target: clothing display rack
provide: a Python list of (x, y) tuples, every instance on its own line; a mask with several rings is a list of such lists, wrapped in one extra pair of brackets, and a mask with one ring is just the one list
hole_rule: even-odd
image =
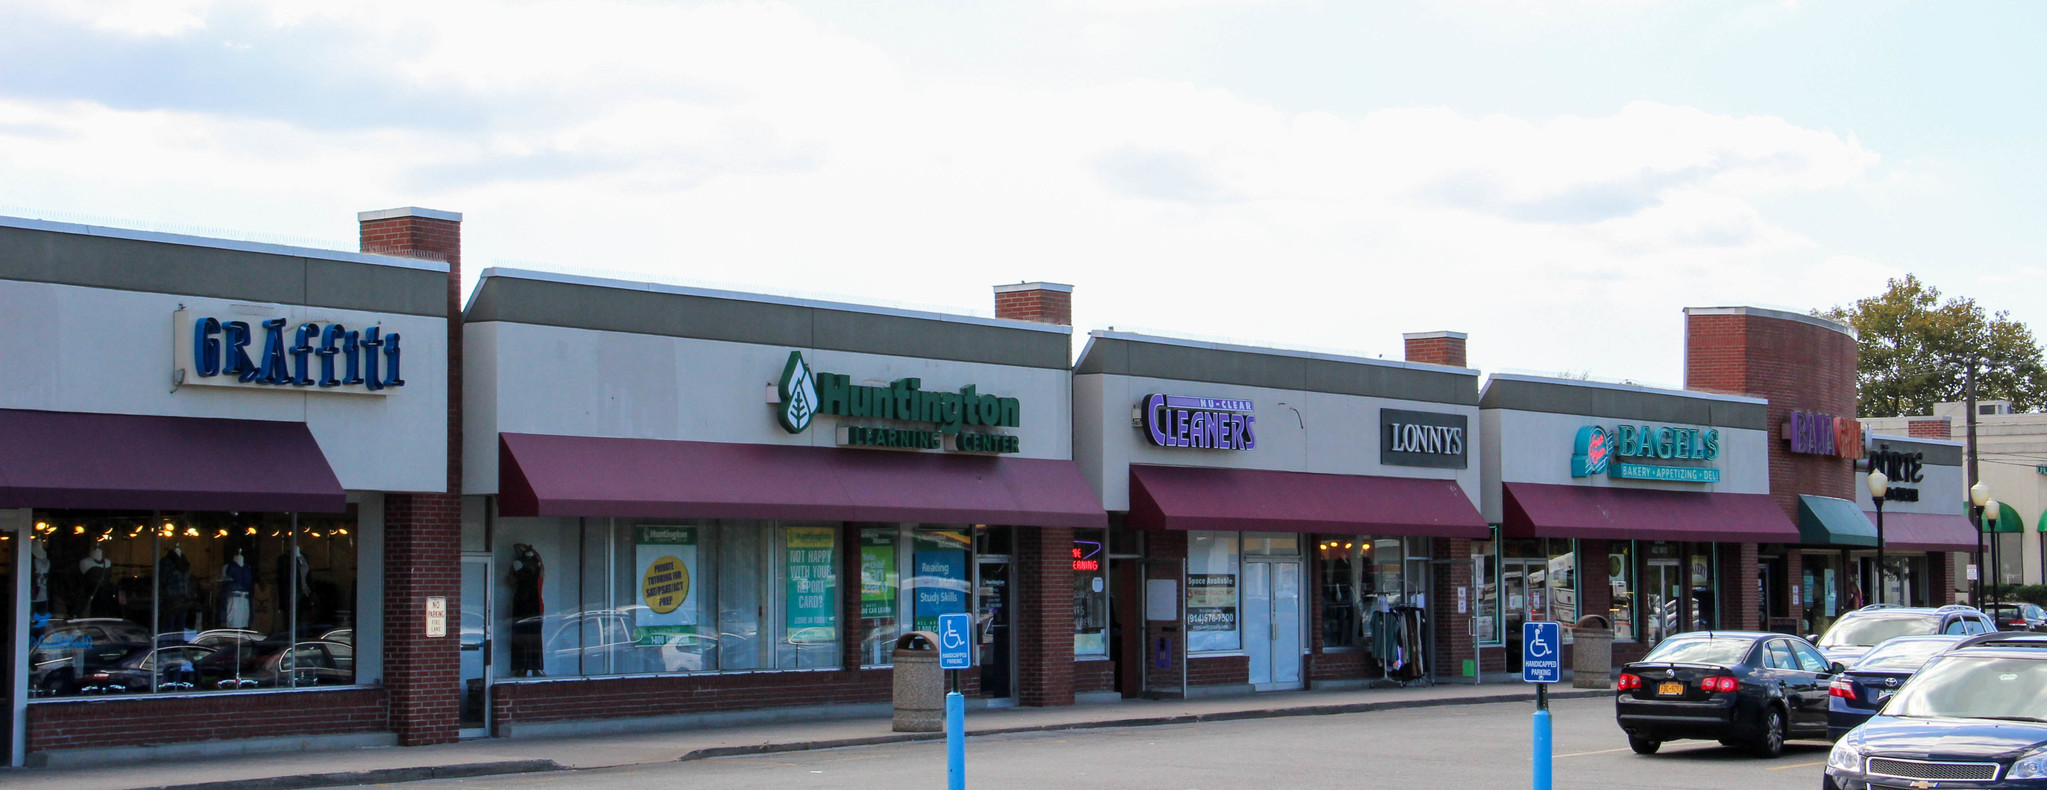
[(1372, 617), (1372, 650), (1384, 670), (1384, 682), (1398, 686), (1433, 685), (1428, 644), (1428, 616), (1424, 608), (1409, 606), (1395, 606), (1373, 612)]

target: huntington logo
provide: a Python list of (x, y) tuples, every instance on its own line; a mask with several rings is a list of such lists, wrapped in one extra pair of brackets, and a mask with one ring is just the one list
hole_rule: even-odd
[(799, 352), (791, 351), (779, 384), (781, 404), (778, 414), (778, 422), (789, 433), (800, 433), (808, 428), (817, 410), (817, 393), (813, 374)]

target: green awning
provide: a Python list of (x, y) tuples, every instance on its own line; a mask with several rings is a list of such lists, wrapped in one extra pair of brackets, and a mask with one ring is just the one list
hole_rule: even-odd
[(1798, 526), (1802, 544), (1844, 547), (1876, 547), (1878, 542), (1875, 525), (1856, 503), (1843, 499), (1812, 495), (1800, 495)]
[[(1985, 525), (1979, 525), (1979, 530), (1998, 533), (2015, 533), (2023, 531), (2024, 523), (2015, 509), (2008, 504), (1999, 501), (1999, 513), (1993, 529), (1984, 529)], [(1988, 516), (1986, 512), (1984, 521), (1989, 522)]]
[(2037, 526), (2038, 531), (2043, 532), (2047, 532), (2047, 512), (2044, 511)]

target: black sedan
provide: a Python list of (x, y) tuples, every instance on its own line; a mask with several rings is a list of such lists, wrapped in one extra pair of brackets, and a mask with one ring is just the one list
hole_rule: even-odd
[(1896, 637), (1876, 646), (1832, 681), (1829, 691), (1828, 738), (1835, 740), (1873, 716), (1899, 688), (1930, 659), (1967, 638), (1956, 634)]
[(2028, 603), (1995, 605), (1984, 612), (1992, 618), (2000, 630), (2009, 631), (2047, 631), (2047, 610), (2037, 605)]
[(1875, 716), (1837, 741), (1829, 756), (1823, 786), (1829, 790), (1873, 790), (1887, 788), (2036, 788), (2047, 786), (2047, 634), (1995, 633), (1973, 637), (1930, 660)]
[(1666, 740), (1709, 739), (1731, 746), (1746, 746), (1764, 758), (1780, 755), (1786, 738), (1823, 735), (1827, 727), (1828, 682), (1845, 667), (1828, 663), (1817, 649), (1803, 639), (1782, 634), (1747, 632), (1696, 632), (1677, 635), (1662, 642), (1641, 661), (1625, 665), (1618, 679), (1616, 718), (1635, 753), (1654, 754)]

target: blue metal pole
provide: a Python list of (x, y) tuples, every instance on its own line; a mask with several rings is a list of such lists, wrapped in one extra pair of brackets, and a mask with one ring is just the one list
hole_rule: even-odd
[(1551, 712), (1546, 709), (1538, 709), (1534, 714), (1533, 743), (1533, 765), (1532, 786), (1533, 790), (1552, 790), (1552, 751)]
[(965, 790), (964, 748), (964, 698), (958, 691), (950, 691), (946, 697), (946, 719), (948, 774), (948, 790)]

